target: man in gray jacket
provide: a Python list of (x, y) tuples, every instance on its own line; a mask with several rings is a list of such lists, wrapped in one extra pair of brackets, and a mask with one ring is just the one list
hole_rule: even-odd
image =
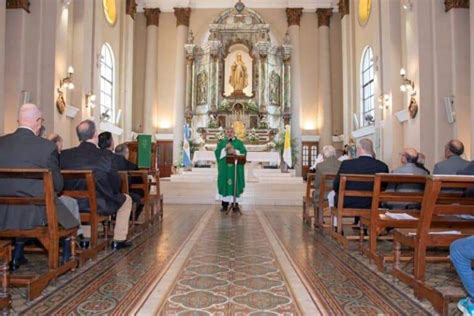
[(464, 153), (464, 146), (462, 142), (458, 140), (451, 140), (446, 144), (445, 149), (445, 157), (446, 159), (434, 165), (433, 175), (456, 175), (460, 171), (464, 169), (468, 166), (470, 162), (466, 160), (461, 157)]

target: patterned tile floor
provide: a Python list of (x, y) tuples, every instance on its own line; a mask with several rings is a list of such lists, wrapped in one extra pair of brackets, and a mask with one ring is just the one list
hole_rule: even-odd
[[(105, 314), (124, 315), (136, 314), (143, 315), (302, 315), (425, 315), (434, 314), (430, 304), (416, 300), (411, 291), (385, 274), (377, 272), (367, 259), (355, 251), (346, 252), (329, 239), (302, 224), (299, 207), (245, 207), (243, 217), (222, 215), (215, 206), (167, 205), (163, 224), (136, 237), (133, 248), (129, 250), (102, 253), (96, 261), (90, 262), (72, 274), (67, 274), (45, 290), (43, 296), (32, 302), (26, 302), (24, 289), (15, 289), (13, 293), (15, 313), (33, 315), (67, 314), (72, 315), (101, 315)], [(427, 273), (434, 283), (448, 282), (452, 276), (444, 277), (439, 267)], [(454, 306), (449, 314), (458, 314)], [(314, 312), (308, 313), (308, 306), (313, 308)]]

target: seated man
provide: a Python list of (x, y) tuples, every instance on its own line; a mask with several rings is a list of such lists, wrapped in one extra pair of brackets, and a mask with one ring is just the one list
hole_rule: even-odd
[[(117, 186), (116, 182), (121, 180), (113, 166), (111, 156), (98, 147), (98, 135), (95, 123), (90, 120), (85, 120), (76, 127), (76, 131), (80, 144), (78, 147), (62, 151), (60, 158), (60, 165), (62, 169), (83, 170), (93, 170), (95, 179), (96, 186), (98, 213), (104, 215), (111, 215), (116, 214), (116, 222), (114, 230), (114, 239), (112, 243), (112, 249), (120, 249), (130, 247), (131, 243), (127, 241), (128, 228), (128, 224), (132, 206), (132, 199), (128, 195), (117, 192), (113, 188)], [(67, 181), (65, 186), (72, 189), (76, 188), (83, 187), (84, 183), (77, 181)], [(81, 211), (88, 208), (87, 201), (83, 200), (79, 200)]]
[[(58, 152), (54, 143), (39, 136), (44, 121), (41, 110), (35, 104), (23, 104), (18, 111), (18, 129), (13, 133), (0, 137), (0, 168), (42, 168), (49, 169), (52, 173), (55, 193), (61, 192), (63, 188), (63, 179), (60, 172), (58, 158)], [(0, 229), (30, 229), (48, 224), (44, 206), (30, 205), (0, 205)], [(0, 195), (37, 196), (44, 195), (43, 183), (37, 180), (19, 179), (0, 179)], [(57, 215), (59, 224), (67, 229), (78, 226), (79, 222), (71, 212), (60, 200), (56, 198)], [(27, 261), (23, 254), (24, 240), (18, 239), (16, 240), (11, 268), (14, 270)], [(62, 241), (63, 245), (62, 262), (68, 261), (71, 254), (69, 241)]]
[(316, 215), (316, 211), (319, 206), (319, 197), (320, 193), (321, 179), (324, 174), (335, 174), (338, 172), (341, 162), (336, 157), (336, 149), (332, 146), (328, 145), (323, 147), (322, 151), (322, 155), (325, 159), (323, 161), (317, 164), (314, 182), (313, 201), (313, 205)]
[[(334, 189), (336, 193), (335, 200), (335, 204), (337, 207), (337, 196), (339, 188), (340, 174), (360, 174), (373, 175), (377, 173), (388, 173), (389, 171), (388, 167), (385, 163), (374, 158), (375, 154), (372, 141), (370, 139), (364, 138), (359, 141), (357, 148), (357, 152), (358, 158), (344, 161), (343, 160), (333, 184)], [(344, 201), (344, 208), (351, 208), (370, 209), (372, 199), (369, 197), (347, 197)], [(349, 190), (373, 191), (373, 183), (355, 182), (348, 182), (346, 188)], [(354, 224), (358, 223), (359, 219), (357, 217)]]
[(457, 306), (463, 313), (463, 315), (474, 315), (474, 281), (472, 267), (472, 262), (474, 259), (474, 236), (473, 236), (455, 240), (450, 246), (450, 258), (459, 276), (468, 295), (467, 297), (460, 300)]
[(456, 175), (460, 171), (468, 167), (469, 162), (461, 157), (464, 153), (464, 146), (462, 142), (458, 140), (451, 140), (446, 144), (445, 149), (445, 156), (446, 160), (437, 163), (434, 167), (433, 174), (436, 175)]

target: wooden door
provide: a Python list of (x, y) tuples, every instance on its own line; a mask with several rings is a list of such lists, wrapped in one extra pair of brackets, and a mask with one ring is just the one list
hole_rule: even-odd
[(172, 173), (173, 161), (173, 141), (156, 141), (156, 148), (157, 166), (160, 172), (160, 178), (170, 177)]
[(302, 168), (303, 178), (306, 179), (310, 168), (315, 162), (317, 158), (318, 154), (318, 142), (303, 142), (302, 145)]

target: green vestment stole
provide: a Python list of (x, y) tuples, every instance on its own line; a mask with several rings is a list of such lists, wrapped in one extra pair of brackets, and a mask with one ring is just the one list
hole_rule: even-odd
[[(217, 163), (218, 171), (218, 192), (222, 197), (233, 196), (234, 192), (235, 175), (234, 174), (234, 164), (228, 164), (226, 160), (227, 154), (221, 158), (222, 151), (230, 141), (226, 138), (218, 143), (215, 153)], [(245, 185), (245, 176), (244, 165), (237, 165), (237, 198), (243, 193)], [(246, 155), (247, 151), (242, 141), (235, 138), (231, 143), (235, 150), (239, 151), (240, 155)]]

